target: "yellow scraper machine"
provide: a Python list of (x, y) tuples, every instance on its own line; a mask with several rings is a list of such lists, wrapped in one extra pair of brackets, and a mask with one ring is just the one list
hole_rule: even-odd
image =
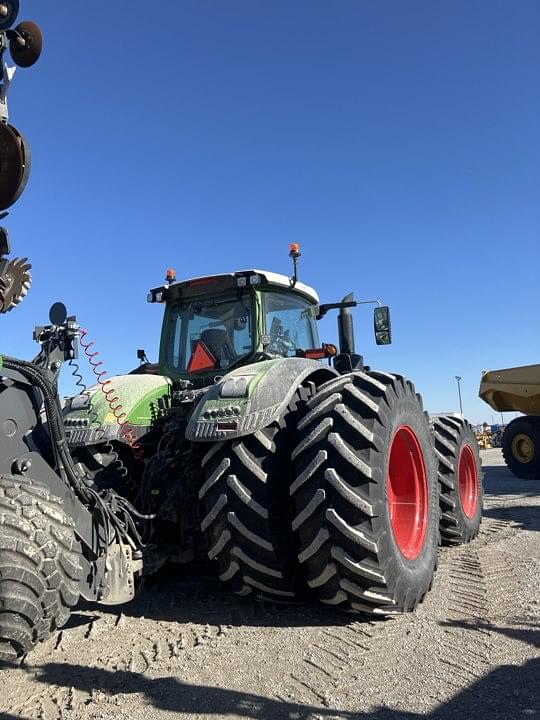
[(510, 470), (519, 477), (529, 479), (540, 479), (540, 364), (531, 365), (484, 372), (481, 381), (479, 395), (488, 405), (498, 412), (517, 411), (525, 415), (513, 420), (505, 429), (502, 444), (504, 458)]

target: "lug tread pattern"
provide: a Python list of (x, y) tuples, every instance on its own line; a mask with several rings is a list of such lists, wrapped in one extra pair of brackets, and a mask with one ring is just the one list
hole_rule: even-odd
[(295, 427), (297, 409), (309, 397), (309, 390), (301, 388), (291, 403), (284, 417), (252, 435), (220, 444), (217, 450), (211, 449), (202, 461), (205, 479), (199, 493), (201, 504), (201, 528), (206, 535), (209, 548), (209, 557), (217, 563), (219, 578), (235, 593), (242, 596), (251, 595), (281, 602), (297, 597), (302, 591), (295, 546), (291, 526), (293, 519), (290, 507), (288, 467), (290, 469), (291, 427)]
[(411, 610), (421, 601), (429, 588), (436, 563), (437, 525), (437, 488), (434, 456), (430, 457), (432, 471), (430, 477), (430, 552), (426, 577), (413, 598), (395, 569), (394, 557), (388, 552), (389, 537), (381, 516), (386, 512), (386, 478), (382, 476), (386, 451), (386, 427), (395, 407), (402, 401), (414, 406), (416, 421), (421, 424), (426, 446), (432, 453), (428, 419), (422, 409), (422, 402), (412, 383), (400, 375), (374, 371), (352, 372), (324, 384), (308, 404), (309, 414), (303, 423), (294, 453), (297, 476), (290, 489), (298, 518), (304, 509), (312, 507), (316, 493), (326, 493), (326, 502), (318, 504), (313, 514), (297, 528), (300, 549), (299, 560), (307, 577), (308, 585), (316, 590), (321, 602), (353, 612), (382, 615)]
[[(449, 416), (438, 416), (433, 418), (433, 438), (436, 455), (438, 459), (438, 476), (440, 491), (440, 519), (439, 526), (441, 543), (449, 545), (468, 543), (478, 534), (481, 521), (481, 513), (483, 497), (481, 464), (477, 444), (471, 424), (465, 419)], [(474, 518), (468, 519), (465, 515), (462, 508), (459, 491), (459, 456), (462, 448), (465, 443), (471, 446), (477, 462), (479, 495), (478, 499), (479, 509)]]
[(63, 626), (69, 617), (70, 609), (77, 603), (79, 596), (78, 586), (81, 577), (80, 550), (71, 521), (65, 516), (61, 500), (50, 495), (44, 486), (23, 477), (0, 474), (0, 660), (10, 660), (28, 653), (38, 642), (47, 638), (54, 630)]

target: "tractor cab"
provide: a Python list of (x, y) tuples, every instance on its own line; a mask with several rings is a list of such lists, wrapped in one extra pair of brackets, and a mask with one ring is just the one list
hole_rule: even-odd
[(177, 282), (172, 273), (168, 275), (169, 285), (151, 290), (148, 301), (166, 303), (160, 349), (160, 371), (173, 379), (191, 378), (195, 375), (215, 377), (235, 368), (258, 360), (294, 357), (309, 357), (310, 351), (320, 349), (317, 324), (319, 298), (315, 290), (284, 275), (258, 270), (247, 270), (234, 273), (198, 278)]

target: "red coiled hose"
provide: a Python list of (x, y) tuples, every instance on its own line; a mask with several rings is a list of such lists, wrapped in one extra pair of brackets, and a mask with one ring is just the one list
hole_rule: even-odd
[(88, 359), (98, 383), (105, 397), (107, 403), (119, 427), (124, 438), (133, 451), (137, 459), (142, 459), (143, 451), (134, 430), (132, 424), (127, 421), (127, 415), (124, 411), (111, 379), (105, 379), (108, 373), (103, 367), (103, 361), (96, 359), (100, 352), (91, 349), (95, 345), (94, 341), (86, 342), (85, 339), (88, 334), (87, 330), (81, 328), (79, 341)]

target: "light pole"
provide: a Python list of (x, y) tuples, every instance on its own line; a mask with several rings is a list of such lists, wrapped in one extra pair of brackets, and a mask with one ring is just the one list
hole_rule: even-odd
[(460, 387), (460, 382), (462, 378), (459, 376), (455, 376), (455, 378), (457, 382), (458, 393), (459, 399), (460, 413), (463, 418), (462, 401)]

